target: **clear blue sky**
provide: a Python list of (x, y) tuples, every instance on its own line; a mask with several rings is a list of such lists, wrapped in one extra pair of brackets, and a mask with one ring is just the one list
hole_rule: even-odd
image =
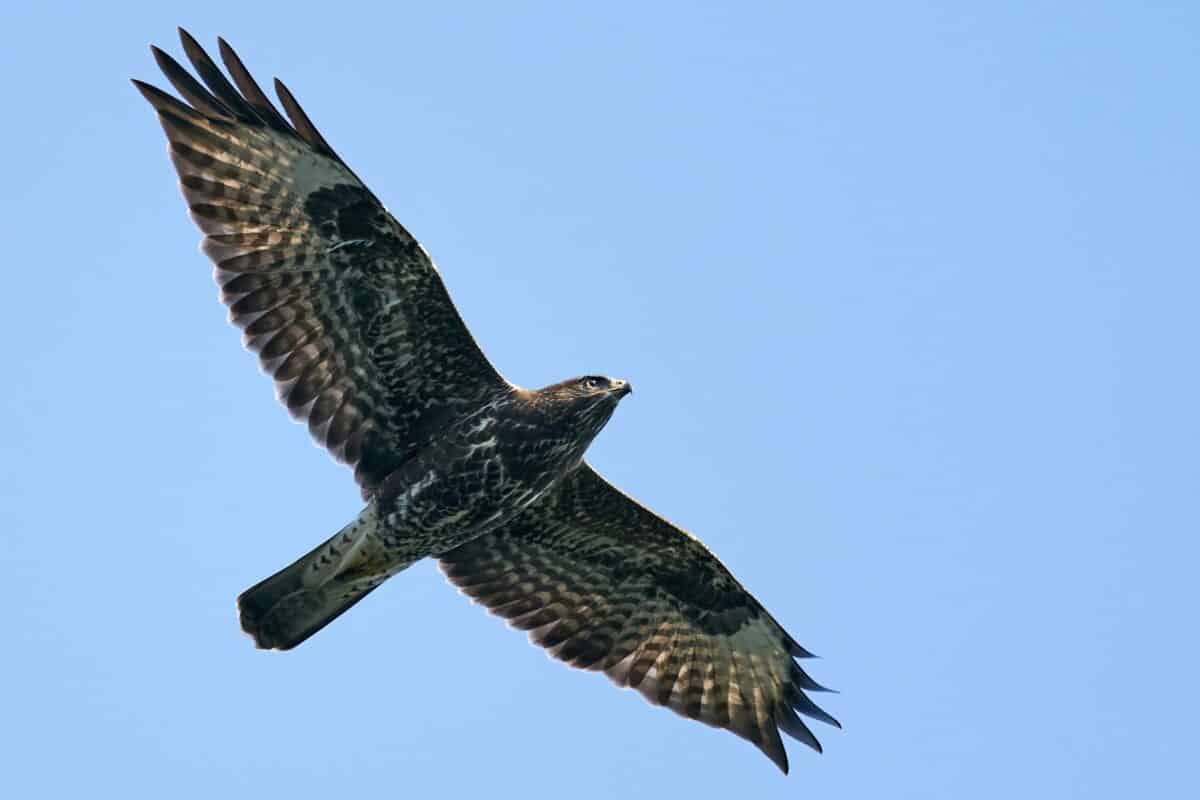
[[(3, 153), (5, 420), (0, 496), (5, 632), (0, 671), (0, 759), (6, 796), (238, 797), (429, 796), (996, 798), (1182, 796), (1195, 786), (1199, 428), (1197, 211), (1200, 206), (1200, 10), (1195, 3), (617, 4), (396, 4), (375, 8), (210, 2), (5, 10)], [(825, 703), (846, 730), (821, 729), (824, 757), (793, 743), (788, 779), (746, 743), (654, 708), (596, 675), (568, 671), (448, 587), (432, 563), (414, 567), (294, 653), (257, 653), (235, 623), (234, 596), (328, 535), (360, 508), (353, 481), (290, 423), (225, 317), (166, 157), (163, 134), (127, 78), (158, 79), (147, 43), (178, 52), (177, 23), (208, 45), (224, 34), (263, 82), (283, 76), (331, 142), (435, 256), (463, 316), (501, 371), (527, 387), (595, 370), (628, 378), (638, 386), (592, 449), (593, 463), (631, 493), (699, 534), (805, 646), (822, 655), (813, 675), (842, 692)]]

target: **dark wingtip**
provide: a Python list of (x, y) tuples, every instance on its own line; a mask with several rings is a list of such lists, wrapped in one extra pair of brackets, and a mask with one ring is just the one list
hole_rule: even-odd
[(158, 110), (162, 110), (166, 108), (172, 109), (178, 107), (188, 108), (180, 101), (158, 88), (152, 85), (138, 79), (131, 79), (132, 84), (147, 101)]
[(796, 658), (816, 659), (821, 657), (813, 653), (802, 646), (793, 638), (789, 635), (787, 638), (787, 646), (789, 654)]
[(758, 749), (772, 761), (785, 776), (789, 771), (789, 765), (787, 753), (777, 727), (772, 725), (767, 729), (762, 731), (763, 735), (760, 741), (756, 742)]
[(276, 130), (291, 135), (296, 135), (296, 131), (282, 116), (263, 92), (231, 45), (222, 37), (217, 37), (219, 54), (235, 84), (248, 104), (264, 123)]
[[(288, 107), (290, 105), (300, 107), (294, 96), (280, 78), (274, 76), (273, 81), (273, 86), (277, 96), (284, 106), (284, 110), (288, 113), (290, 119), (292, 114)], [(293, 126), (300, 130), (296, 119), (292, 118)]]
[(314, 149), (340, 163), (345, 164), (324, 138), (290, 91), (277, 76), (274, 80), (275, 91), (287, 115), (298, 134)]
[(804, 690), (837, 694), (837, 691), (824, 686), (816, 681), (802, 668), (796, 664), (792, 664), (791, 678), (798, 687)]
[(195, 38), (186, 30), (182, 27), (178, 27), (177, 30), (180, 40), (185, 52), (191, 57), (191, 53), (198, 52), (203, 53), (203, 48)]
[(156, 46), (151, 44), (151, 51), (161, 71), (183, 99), (199, 112), (209, 117), (228, 120), (235, 120), (237, 115), (217, 97), (201, 84), (171, 56)]
[(267, 123), (249, 102), (230, 81), (195, 38), (182, 27), (177, 29), (184, 52), (202, 81), (212, 95), (233, 113), (240, 122), (253, 125), (263, 125)]
[(801, 670), (801, 674), (805, 679), (801, 686), (804, 690), (808, 691), (832, 694), (840, 694), (839, 690), (833, 689), (825, 686), (815, 681)]
[(223, 37), (217, 36), (218, 49), (218, 53), (227, 66), (232, 62), (244, 68), (244, 65), (234, 49)]
[(815, 703), (806, 695), (801, 692), (790, 698), (790, 701), (795, 710), (801, 714), (820, 721), (835, 727), (841, 728), (840, 722), (833, 717)]
[(780, 729), (793, 738), (799, 741), (819, 753), (823, 753), (823, 747), (817, 738), (799, 717), (795, 709), (788, 705), (782, 705), (776, 715), (776, 721)]

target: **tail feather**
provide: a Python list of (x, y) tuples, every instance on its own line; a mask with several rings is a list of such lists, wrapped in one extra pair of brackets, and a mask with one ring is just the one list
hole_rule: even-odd
[(261, 649), (290, 650), (308, 639), (358, 602), (382, 583), (382, 579), (364, 580), (348, 583), (335, 579), (325, 586), (317, 589), (304, 589), (289, 573), (293, 567), (305, 565), (299, 562), (250, 588), (237, 599), (242, 630), (253, 638), (256, 646)]
[(237, 602), (241, 627), (261, 649), (289, 650), (311, 637), (378, 587), (396, 570), (371, 571), (362, 568), (366, 555), (365, 542), (375, 523), (373, 509), (369, 506), (359, 517), (328, 540), (290, 565), (242, 593)]

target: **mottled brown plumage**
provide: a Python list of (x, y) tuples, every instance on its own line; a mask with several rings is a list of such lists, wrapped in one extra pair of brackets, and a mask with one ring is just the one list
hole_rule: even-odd
[(476, 538), (440, 557), (442, 570), (462, 591), (531, 636), (554, 657), (578, 668), (604, 671), (617, 685), (635, 688), (650, 702), (714, 726), (726, 728), (755, 744), (786, 772), (788, 760), (777, 730), (781, 729), (820, 752), (820, 743), (797, 716), (797, 712), (834, 725), (839, 724), (809, 699), (804, 691), (824, 691), (793, 659), (810, 656), (742, 586), (699, 540), (628, 498), (586, 464), (565, 477), (551, 496), (526, 509), (502, 528)]
[(804, 694), (822, 689), (793, 660), (808, 655), (698, 540), (622, 495), (582, 461), (584, 453), (630, 388), (624, 381), (589, 375), (530, 392), (508, 383), (489, 363), (462, 323), (428, 254), (333, 151), (283, 84), (274, 85), (287, 117), (280, 115), (224, 40), (219, 51), (233, 82), (183, 30), (183, 47), (202, 83), (156, 47), (154, 57), (185, 103), (139, 81), (134, 83), (158, 113), (191, 215), (205, 235), (203, 248), (215, 264), (221, 298), (288, 409), (332, 455), (353, 467), (367, 505), (354, 520), (322, 545), (238, 597), (241, 624), (260, 648), (289, 649), (304, 641), (398, 572), (425, 556), (438, 558), (451, 581), (571, 666), (603, 671), (619, 685), (634, 687), (652, 702), (749, 739), (786, 772), (780, 729), (819, 750), (818, 742), (796, 713), (837, 725)]

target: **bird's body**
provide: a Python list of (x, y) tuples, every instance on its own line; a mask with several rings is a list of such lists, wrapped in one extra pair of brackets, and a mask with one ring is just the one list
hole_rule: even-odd
[(422, 558), (440, 556), (509, 522), (580, 465), (586, 447), (605, 424), (621, 398), (632, 390), (625, 381), (590, 376), (530, 392), (513, 387), (505, 394), (461, 418), (450, 418), (368, 495), (368, 505), (350, 526), (285, 570), (249, 590), (239, 598), (243, 626), (261, 648), (288, 649), (299, 644), (387, 579)]
[(416, 534), (429, 542), (427, 554), (437, 555), (498, 526), (538, 499), (568, 472), (578, 466), (589, 443), (608, 420), (619, 399), (629, 392), (628, 383), (593, 376), (589, 379), (604, 383), (598, 390), (576, 389), (568, 383), (533, 392), (514, 389), (505, 397), (450, 423), (431, 443), (394, 471), (375, 492), (382, 520), (395, 536), (407, 537)]
[(781, 730), (819, 750), (820, 744), (796, 714), (838, 724), (805, 694), (822, 690), (793, 660), (809, 655), (697, 539), (622, 494), (584, 462), (584, 453), (630, 388), (625, 381), (588, 375), (535, 390), (520, 389), (501, 377), (469, 335), (427, 253), (334, 152), (281, 82), (275, 87), (288, 119), (278, 112), (228, 45), (219, 48), (233, 84), (190, 36), (181, 31), (183, 46), (204, 85), (156, 47), (157, 62), (186, 103), (142, 82), (134, 82), (159, 115), (192, 217), (205, 235), (203, 248), (215, 264), (222, 300), (288, 409), (335, 458), (352, 466), (367, 506), (343, 529), (289, 566), (247, 590), (238, 599), (241, 624), (261, 648), (288, 650), (304, 641), (394, 575), (421, 558), (436, 557), (451, 582), (570, 665), (598, 671), (687, 717), (729, 730), (752, 742), (786, 772)]

